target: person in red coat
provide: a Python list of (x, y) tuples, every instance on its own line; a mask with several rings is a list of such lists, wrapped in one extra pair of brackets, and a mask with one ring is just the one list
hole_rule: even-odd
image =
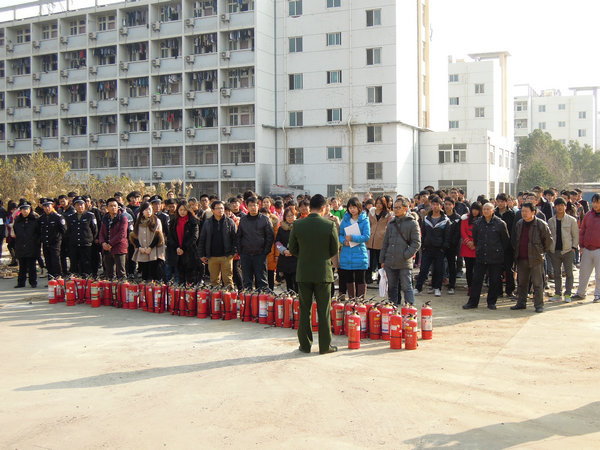
[(114, 198), (110, 198), (107, 202), (107, 213), (102, 219), (99, 237), (99, 242), (102, 246), (103, 254), (104, 273), (106, 277), (111, 278), (115, 277), (115, 267), (116, 269), (116, 277), (119, 279), (125, 277), (125, 268), (128, 245), (127, 237), (128, 221), (126, 217), (120, 212), (118, 201)]
[(470, 296), (476, 255), (472, 232), (474, 222), (480, 218), (482, 214), (482, 205), (478, 202), (474, 202), (471, 206), (471, 211), (461, 217), (461, 232), (462, 242), (460, 251), (460, 255), (464, 258), (466, 270), (466, 276), (468, 288), (468, 293)]

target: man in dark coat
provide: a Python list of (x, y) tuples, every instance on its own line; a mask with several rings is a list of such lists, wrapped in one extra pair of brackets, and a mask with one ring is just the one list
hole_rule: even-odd
[(331, 284), (334, 280), (331, 262), (331, 258), (337, 254), (339, 246), (338, 241), (338, 235), (335, 223), (322, 217), (326, 210), (326, 199), (319, 193), (310, 199), (310, 214), (305, 218), (295, 223), (290, 236), (288, 249), (293, 255), (298, 257), (298, 264), (296, 276), (299, 288), (300, 312), (298, 335), (300, 352), (310, 353), (313, 339), (311, 324), (311, 314), (313, 295), (316, 300), (319, 323), (319, 352), (323, 354), (337, 351), (337, 347), (331, 345), (330, 295), (331, 291)]
[(63, 216), (55, 212), (53, 200), (49, 198), (43, 198), (41, 202), (44, 213), (39, 219), (41, 240), (44, 257), (49, 276), (55, 278), (61, 275), (60, 256), (60, 250), (63, 238), (66, 231), (66, 222)]
[(31, 288), (37, 288), (37, 283), (36, 262), (40, 255), (40, 239), (39, 224), (38, 222), (39, 216), (32, 211), (30, 202), (24, 201), (19, 204), (20, 213), (15, 219), (13, 227), (13, 231), (15, 235), (15, 253), (19, 263), (19, 268), (18, 281), (15, 288), (20, 288), (24, 287), (28, 276)]
[[(508, 297), (512, 297), (515, 287), (514, 272), (513, 268), (514, 264), (514, 260), (512, 250), (512, 234), (514, 226), (515, 213), (512, 209), (508, 207), (508, 195), (501, 193), (496, 196), (497, 207), (494, 214), (505, 222), (511, 238), (510, 250), (505, 252), (504, 270), (506, 277), (506, 286), (505, 290)], [(502, 294), (502, 288), (499, 293), (500, 297)]]
[(107, 200), (107, 214), (103, 217), (99, 235), (99, 241), (103, 250), (104, 273), (107, 278), (112, 278), (115, 274), (116, 267), (116, 275), (119, 279), (125, 277), (125, 262), (128, 242), (127, 238), (128, 220), (119, 209), (119, 204), (115, 198), (111, 198)]
[(71, 266), (71, 272), (81, 275), (86, 276), (90, 275), (92, 263), (92, 246), (98, 234), (98, 227), (95, 215), (91, 212), (86, 210), (86, 205), (85, 200), (82, 196), (78, 196), (72, 201), (76, 212), (68, 216), (67, 221), (67, 231), (70, 250)]

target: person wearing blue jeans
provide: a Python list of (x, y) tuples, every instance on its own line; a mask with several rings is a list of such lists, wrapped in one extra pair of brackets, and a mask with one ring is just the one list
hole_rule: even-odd
[(388, 281), (388, 297), (390, 301), (397, 305), (399, 301), (399, 287), (402, 291), (406, 302), (414, 305), (414, 295), (412, 285), (412, 277), (413, 259), (420, 247), (421, 241), (419, 227), (415, 216), (409, 211), (410, 203), (408, 199), (401, 197), (394, 203), (394, 217), (387, 226), (383, 241), (379, 260), (386, 273)]

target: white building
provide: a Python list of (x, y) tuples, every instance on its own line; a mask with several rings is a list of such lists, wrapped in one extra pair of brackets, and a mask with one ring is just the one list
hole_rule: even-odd
[[(76, 10), (77, 2), (66, 2), (67, 11), (57, 12), (54, 2), (40, 0), (17, 6), (0, 8), (0, 16), (14, 18), (0, 24), (0, 154), (11, 158), (39, 149), (70, 161), (74, 170), (97, 175), (125, 174), (148, 183), (181, 179), (194, 185), (194, 194), (216, 192), (222, 195), (251, 189), (266, 193), (273, 184), (294, 186), (313, 192), (329, 193), (350, 187), (358, 191), (412, 192), (419, 183), (417, 167), (418, 131), (429, 125), (429, 22), (428, 0), (350, 2), (346, 0), (142, 0), (117, 3)], [(24, 17), (23, 7), (39, 12), (33, 17)]]
[(470, 55), (471, 61), (449, 59), (448, 68), (448, 102), (449, 132), (425, 132), (421, 134), (420, 155), (421, 186), (429, 184), (445, 189), (455, 186), (465, 190), (467, 198), (474, 200), (478, 195), (483, 194), (493, 197), (500, 192), (515, 194), (516, 160), (512, 131), (512, 108), (508, 103), (512, 100), (507, 62), (509, 54), (505, 51)]
[(518, 85), (517, 88), (520, 92), (514, 97), (514, 126), (516, 139), (526, 136), (536, 129), (542, 130), (551, 134), (553, 138), (567, 145), (571, 141), (578, 141), (582, 145), (589, 145), (595, 149), (600, 149), (598, 131), (598, 119), (597, 92), (600, 87), (583, 87), (571, 88), (573, 95), (561, 95), (561, 91), (554, 89), (543, 90), (538, 94), (530, 85)]

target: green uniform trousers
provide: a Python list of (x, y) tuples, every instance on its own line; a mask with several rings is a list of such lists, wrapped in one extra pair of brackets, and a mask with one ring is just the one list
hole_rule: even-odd
[(310, 350), (313, 342), (313, 338), (311, 322), (311, 317), (313, 297), (316, 299), (319, 325), (319, 351), (328, 351), (332, 339), (330, 314), (331, 288), (331, 282), (325, 282), (313, 283), (311, 282), (298, 282), (299, 293), (300, 311), (298, 331), (298, 337), (301, 349)]

